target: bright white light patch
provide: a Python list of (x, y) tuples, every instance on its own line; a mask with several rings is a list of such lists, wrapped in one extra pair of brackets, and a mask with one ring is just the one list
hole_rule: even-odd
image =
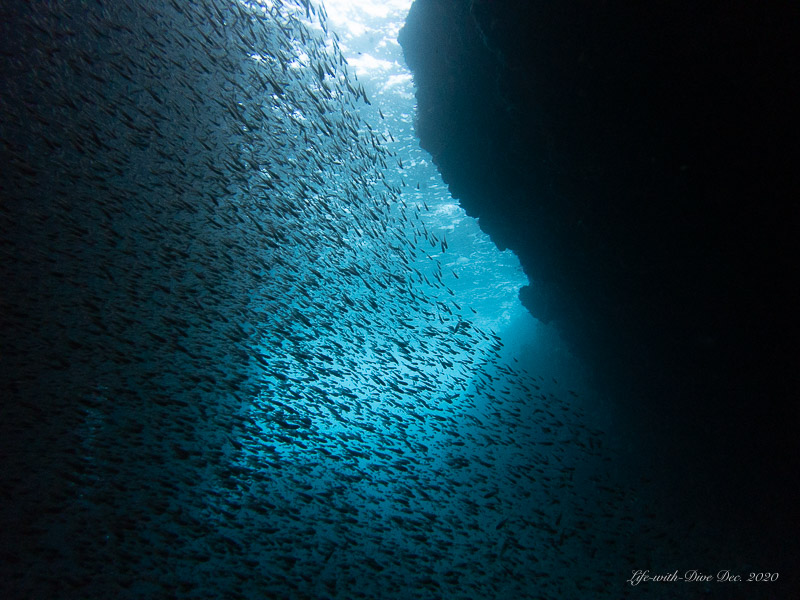
[(349, 63), (355, 68), (356, 74), (360, 76), (369, 73), (373, 73), (377, 71), (390, 71), (393, 67), (393, 63), (389, 61), (377, 59), (370, 55), (366, 54), (362, 54), (358, 57), (349, 59)]
[(324, 6), (330, 19), (334, 24), (347, 26), (351, 21), (362, 22), (367, 18), (374, 18), (385, 20), (393, 12), (401, 11), (403, 16), (407, 14), (413, 0), (324, 0)]
[(398, 87), (402, 88), (406, 87), (410, 87), (412, 84), (412, 75), (409, 73), (399, 74), (391, 75), (388, 79), (385, 85), (385, 88)]

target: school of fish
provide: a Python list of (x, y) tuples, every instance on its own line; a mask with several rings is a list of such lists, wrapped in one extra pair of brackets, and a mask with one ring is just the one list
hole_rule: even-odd
[(402, 158), (389, 151), (381, 127), (358, 114), (371, 100), (348, 66), (323, 9), (307, 0), (238, 1), (234, 0), (9, 2), (2, 10), (2, 204), (0, 208), (3, 349), (2, 536), (0, 579), (3, 598), (605, 598), (607, 578), (625, 581), (616, 557), (641, 551), (623, 532), (646, 511), (628, 490), (604, 480), (610, 460), (601, 432), (585, 423), (576, 398), (552, 380), (502, 359), (502, 338), (474, 322), (475, 313), (452, 287), (458, 273), (442, 266), (448, 239), (431, 224), (427, 205), (406, 192)]

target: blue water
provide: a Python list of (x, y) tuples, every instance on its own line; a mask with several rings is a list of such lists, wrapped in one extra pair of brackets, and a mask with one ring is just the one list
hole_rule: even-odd
[[(3, 134), (15, 190), (3, 214), (8, 246), (19, 260), (9, 302), (20, 310), (24, 340), (14, 345), (16, 405), (9, 413), (18, 473), (4, 520), (18, 547), (4, 550), (6, 597), (99, 598), (528, 598), (603, 597), (597, 573), (616, 570), (622, 549), (609, 542), (641, 508), (635, 495), (609, 481), (608, 416), (585, 386), (581, 367), (558, 341), (557, 333), (533, 321), (520, 306), (515, 293), (526, 282), (513, 255), (500, 252), (458, 206), (414, 138), (412, 82), (400, 72), (355, 75), (321, 10), (301, 2), (239, 3), (206, 0), (194, 4), (145, 2), (36, 4), (11, 15), (21, 30), (14, 80), (3, 106)], [(396, 47), (381, 59), (399, 61)], [(625, 572), (611, 574), (622, 587)]]

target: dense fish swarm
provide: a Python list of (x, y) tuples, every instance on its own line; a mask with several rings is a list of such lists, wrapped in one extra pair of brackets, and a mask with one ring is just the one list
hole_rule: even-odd
[(402, 163), (358, 112), (368, 96), (349, 69), (321, 9), (302, 1), (101, 2), (5, 2), (0, 19), (3, 88), (0, 103), (3, 173), (0, 212), (2, 271), (2, 519), (0, 583), (3, 598), (560, 598), (603, 593), (600, 578), (574, 568), (586, 556), (617, 581), (625, 578), (602, 553), (636, 554), (635, 541), (617, 544), (628, 519), (646, 508), (599, 476), (606, 456), (597, 431), (582, 424), (573, 399), (560, 400), (554, 384), (500, 361), (501, 339), (471, 321), (436, 257), (447, 251), (447, 240), (426, 224), (426, 205), (407, 201), (389, 173)]

